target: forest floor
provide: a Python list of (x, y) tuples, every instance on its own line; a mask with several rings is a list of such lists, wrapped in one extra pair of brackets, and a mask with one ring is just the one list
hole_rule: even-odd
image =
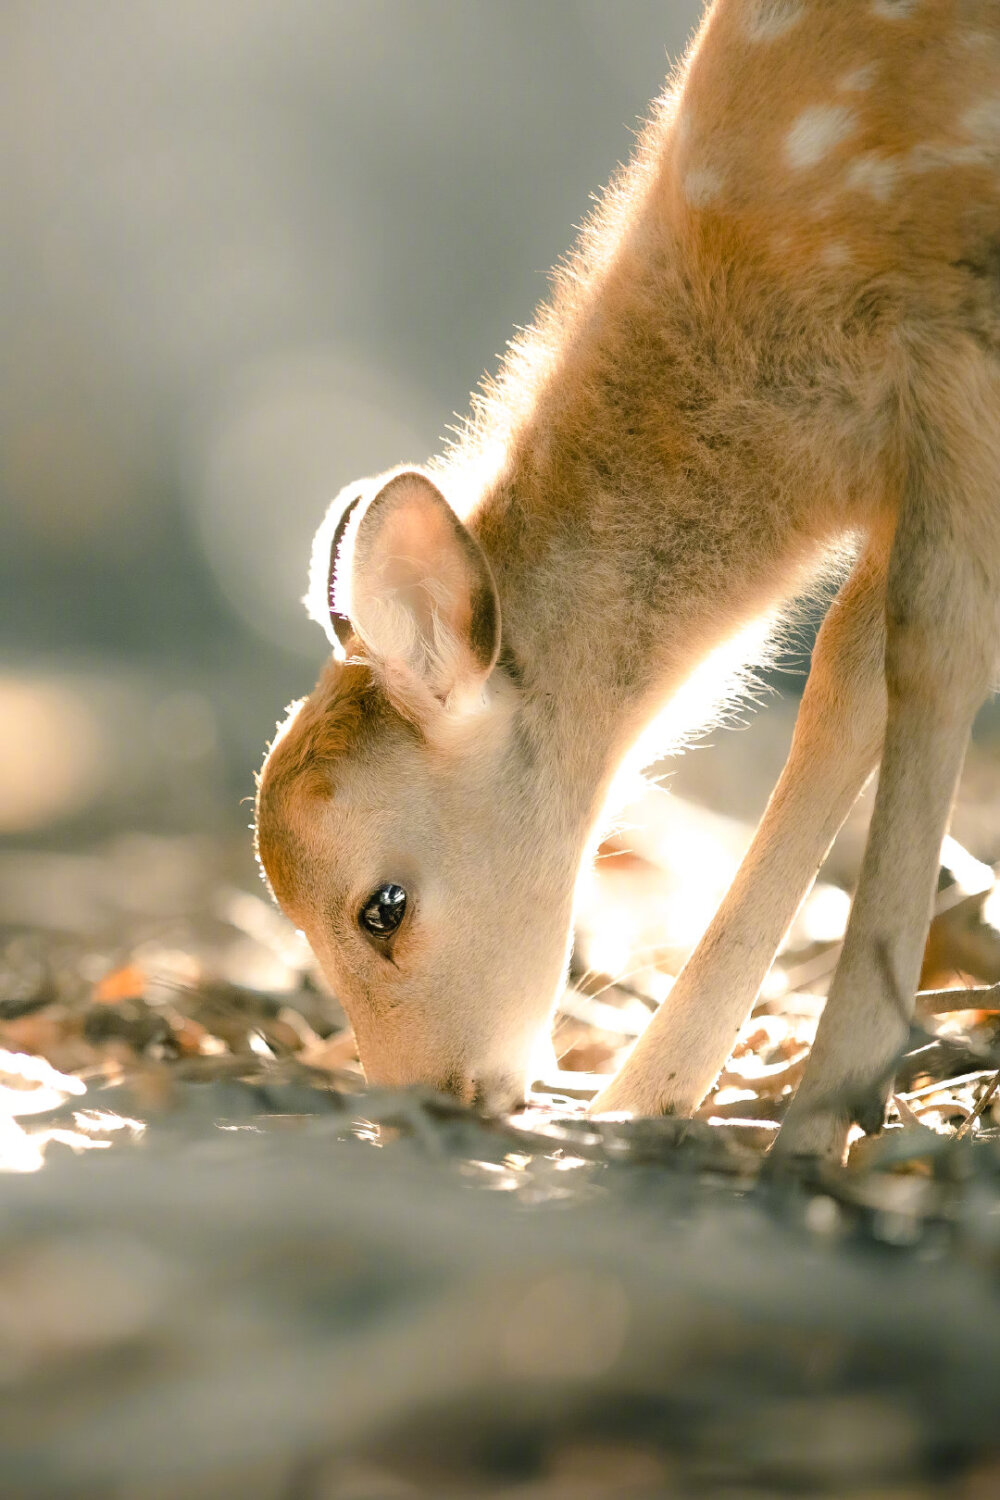
[(655, 1008), (739, 852), (745, 829), (678, 796), (652, 803), (603, 848), (594, 883), (581, 897), (575, 961), (553, 1034), (560, 1066), (538, 1078), (523, 1113), (490, 1120), (432, 1093), (365, 1090), (344, 1016), (317, 978), (309, 952), (247, 876), (245, 841), (129, 834), (77, 851), (21, 850), (0, 857), (0, 903), (11, 913), (0, 958), (0, 1490), (5, 1500), (384, 1500), (445, 1495), (597, 1500), (613, 1497), (995, 1497), (1000, 1481), (1000, 1000), (967, 988), (1000, 980), (994, 785), (973, 775), (942, 876), (923, 984), (938, 993), (921, 1002), (882, 1137), (854, 1141), (847, 1166), (773, 1175), (761, 1169), (810, 1044), (849, 902), (833, 862), (807, 902), (729, 1064), (695, 1120), (590, 1120), (585, 1105)]

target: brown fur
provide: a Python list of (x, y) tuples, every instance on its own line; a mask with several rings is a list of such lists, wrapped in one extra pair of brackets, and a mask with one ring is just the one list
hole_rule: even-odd
[(331, 660), (325, 667), (312, 694), (292, 705), (268, 749), (257, 783), (255, 815), (255, 853), (276, 898), (284, 907), (297, 904), (302, 865), (302, 846), (292, 831), (298, 817), (308, 817), (308, 804), (335, 793), (337, 762), (375, 730), (377, 720), (389, 711), (374, 682), (370, 668), (360, 663), (345, 664)]

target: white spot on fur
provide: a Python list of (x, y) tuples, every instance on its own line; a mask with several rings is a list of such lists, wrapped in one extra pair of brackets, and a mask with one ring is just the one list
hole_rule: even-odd
[(960, 119), (960, 124), (964, 131), (975, 140), (994, 149), (1000, 148), (1000, 97), (992, 96), (980, 100), (964, 112)]
[(842, 240), (833, 240), (824, 245), (819, 254), (819, 259), (822, 264), (831, 268), (837, 268), (848, 264), (852, 258), (849, 248)]
[(852, 70), (841, 77), (837, 84), (838, 89), (845, 92), (859, 92), (867, 90), (873, 85), (878, 71), (877, 65), (873, 63)]
[(821, 105), (808, 108), (798, 116), (785, 138), (785, 153), (787, 161), (793, 168), (800, 169), (814, 166), (838, 144), (852, 133), (857, 125), (852, 110), (840, 105)]
[(683, 185), (686, 198), (692, 207), (702, 208), (719, 196), (723, 186), (723, 181), (719, 174), (708, 168), (690, 170), (685, 176)]
[(849, 165), (845, 173), (844, 181), (848, 189), (867, 193), (879, 201), (886, 201), (894, 190), (900, 175), (900, 169), (897, 161), (869, 153), (858, 158)]
[(948, 146), (940, 144), (922, 143), (912, 147), (905, 159), (906, 170), (916, 173), (953, 168), (957, 166), (971, 166), (982, 165), (990, 160), (989, 154), (979, 145), (957, 146)]
[(745, 19), (745, 32), (749, 41), (762, 43), (773, 41), (786, 33), (802, 19), (803, 6), (793, 0), (758, 0)]
[(915, 11), (921, 0), (873, 0), (871, 8), (874, 15), (887, 20), (895, 20), (907, 18)]
[(996, 168), (1000, 163), (1000, 96), (990, 96), (979, 101), (965, 110), (957, 123), (967, 138), (965, 144), (952, 144), (946, 141), (920, 143), (912, 148), (906, 158), (907, 169), (916, 173), (966, 166), (986, 166)]

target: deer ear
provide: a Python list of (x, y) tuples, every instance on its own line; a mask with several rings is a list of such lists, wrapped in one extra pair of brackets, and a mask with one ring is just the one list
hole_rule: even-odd
[(412, 471), (397, 474), (366, 502), (353, 507), (343, 529), (335, 564), (334, 607), (346, 615), (383, 678), (390, 697), (400, 711), (417, 721), (443, 707), (455, 712), (480, 701), (482, 688), (496, 661), (500, 644), (500, 615), (497, 591), (489, 565), (477, 540), (460, 521), (437, 488), (425, 475)]
[(331, 503), (315, 536), (312, 549), (308, 588), (303, 600), (309, 616), (321, 625), (329, 640), (337, 660), (345, 660), (352, 627), (341, 600), (346, 596), (346, 586), (338, 583), (338, 562), (348, 525), (364, 499), (363, 486), (356, 483), (344, 488)]

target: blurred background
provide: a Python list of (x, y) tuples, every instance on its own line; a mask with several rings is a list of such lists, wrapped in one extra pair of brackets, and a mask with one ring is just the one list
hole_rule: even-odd
[(204, 830), (232, 825), (282, 705), (313, 685), (325, 643), (301, 607), (311, 535), (329, 498), (351, 477), (433, 454), (479, 378), (545, 291), (545, 270), (565, 251), (594, 191), (630, 151), (632, 131), (694, 25), (700, 4), (574, 0), (204, 0), (8, 3), (0, 11), (0, 273), (0, 594), (2, 609), (0, 832), (17, 842), (69, 841), (128, 826)]

